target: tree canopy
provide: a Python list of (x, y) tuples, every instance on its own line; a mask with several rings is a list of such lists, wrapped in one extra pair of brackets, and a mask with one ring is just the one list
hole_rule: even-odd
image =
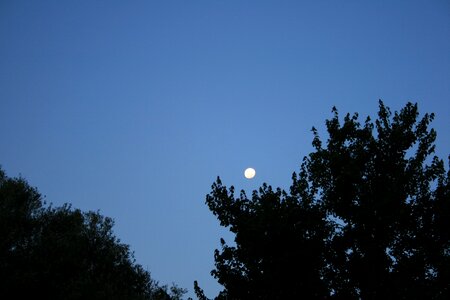
[[(348, 114), (341, 120), (336, 108), (332, 109), (333, 117), (325, 122), (329, 138), (323, 143), (317, 130), (313, 128), (313, 152), (304, 158), (298, 174), (294, 173), (289, 193), (265, 184), (249, 198), (243, 190), (236, 197), (234, 187), (227, 188), (218, 177), (206, 199), (206, 203), (222, 226), (228, 227), (235, 236), (234, 245), (228, 245), (222, 238), (221, 249), (214, 252), (215, 268), (211, 273), (225, 289), (215, 299), (450, 299), (450, 196), (449, 173), (445, 169), (443, 160), (434, 156), (436, 132), (428, 127), (435, 114), (425, 114), (420, 120), (417, 104), (409, 103), (394, 115), (380, 100), (378, 115), (374, 123), (369, 117), (362, 123), (357, 114)], [(195, 281), (195, 291), (200, 300), (208, 299)]]
[(23, 178), (9, 178), (0, 168), (0, 299), (26, 299), (30, 297), (41, 299), (144, 299), (179, 300), (186, 291), (174, 285), (168, 290), (167, 286), (160, 286), (141, 265), (137, 264), (128, 245), (122, 243), (113, 233), (113, 219), (103, 216), (98, 212), (83, 212), (66, 205), (59, 207), (46, 206), (36, 188), (31, 187)]

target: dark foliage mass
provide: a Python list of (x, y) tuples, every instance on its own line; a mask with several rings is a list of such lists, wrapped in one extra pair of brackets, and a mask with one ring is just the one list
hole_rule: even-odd
[(113, 220), (96, 212), (83, 212), (66, 205), (56, 208), (44, 204), (38, 191), (21, 178), (8, 178), (0, 168), (0, 299), (146, 299), (177, 300), (181, 298), (185, 291), (175, 286), (169, 289), (165, 286), (160, 286), (151, 278), (149, 273), (136, 263), (128, 245), (123, 244), (112, 234)]
[[(218, 177), (205, 201), (222, 226), (228, 227), (235, 235), (235, 243), (231, 246), (221, 239), (222, 250), (215, 250), (215, 268), (211, 273), (225, 289), (214, 299), (450, 299), (450, 196), (449, 173), (445, 171), (444, 162), (433, 155), (436, 132), (428, 127), (435, 115), (426, 113), (420, 120), (417, 105), (409, 103), (400, 111), (393, 114), (380, 100), (378, 116), (374, 123), (369, 117), (361, 124), (357, 114), (344, 116), (342, 123), (335, 107), (333, 119), (325, 121), (329, 137), (325, 143), (319, 138), (317, 130), (313, 128), (313, 152), (304, 158), (298, 174), (293, 174), (293, 181), (289, 193), (265, 184), (249, 198), (243, 190), (236, 197), (234, 187), (226, 188)], [(195, 281), (195, 291), (200, 300), (208, 299)]]

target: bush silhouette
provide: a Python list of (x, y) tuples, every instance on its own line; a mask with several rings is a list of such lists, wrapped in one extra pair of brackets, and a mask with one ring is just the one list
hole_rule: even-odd
[(185, 291), (173, 285), (169, 293), (166, 286), (160, 286), (151, 277), (149, 273), (136, 263), (129, 246), (121, 243), (114, 235), (112, 230), (114, 223), (112, 219), (101, 215), (97, 212), (83, 212), (68, 205), (55, 208), (44, 204), (38, 191), (21, 178), (9, 178), (0, 170), (0, 298), (5, 299), (150, 299), (179, 300)]

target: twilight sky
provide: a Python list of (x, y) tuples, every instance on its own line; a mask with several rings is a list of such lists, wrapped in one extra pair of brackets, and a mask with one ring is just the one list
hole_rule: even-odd
[[(288, 189), (292, 172), (297, 170), (302, 158), (311, 151), (311, 126), (317, 126), (325, 139), (324, 120), (331, 117), (331, 109), (334, 104), (341, 113), (359, 112), (361, 117), (375, 116), (380, 98), (393, 110), (399, 110), (407, 101), (418, 102), (420, 113), (434, 112), (438, 115), (432, 125), (438, 131), (437, 154), (442, 158), (448, 157), (450, 146), (450, 5), (449, 0), (399, 1), (249, 1), (245, 0), (163, 1), (4, 1), (0, 1), (0, 164), (9, 176), (22, 175), (46, 197), (46, 201), (59, 205), (68, 202), (83, 210), (96, 210), (116, 220), (115, 233), (123, 242), (131, 245), (137, 259), (161, 283), (175, 283), (189, 289), (189, 296), (193, 295), (193, 281), (197, 279), (209, 297), (215, 296), (221, 288), (209, 274), (213, 266), (213, 253), (222, 235), (229, 243), (232, 238), (203, 204), (213, 182), (219, 174), (225, 184), (251, 191), (263, 183)], [(244, 179), (243, 172), (250, 165), (258, 172), (253, 180)]]

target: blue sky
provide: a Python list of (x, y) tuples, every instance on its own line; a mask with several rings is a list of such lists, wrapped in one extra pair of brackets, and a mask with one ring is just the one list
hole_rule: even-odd
[[(203, 203), (213, 181), (219, 174), (226, 184), (250, 191), (264, 182), (285, 188), (289, 187), (292, 172), (297, 170), (302, 158), (311, 151), (311, 127), (316, 126), (323, 132), (325, 118), (331, 117), (331, 107), (335, 104), (341, 113), (359, 112), (362, 117), (376, 114), (379, 98), (394, 110), (400, 109), (407, 101), (418, 102), (420, 112), (435, 112), (437, 116), (433, 126), (438, 131), (437, 154), (443, 158), (448, 157), (450, 146), (450, 4), (447, 0), (417, 1), (221, 1), (44, 1), (1, 1), (0, 7), (0, 163), (9, 176), (22, 175), (55, 205), (68, 202), (84, 210), (96, 210), (116, 220), (115, 233), (134, 250), (138, 263), (149, 269), (154, 277), (164, 283), (175, 282), (192, 293), (193, 280), (198, 280), (209, 296), (216, 295), (221, 288), (209, 274), (213, 266), (213, 250), (218, 247), (220, 236), (233, 239), (219, 224)], [(252, 166), (258, 171), (254, 180), (246, 180), (242, 173), (247, 166)]]

